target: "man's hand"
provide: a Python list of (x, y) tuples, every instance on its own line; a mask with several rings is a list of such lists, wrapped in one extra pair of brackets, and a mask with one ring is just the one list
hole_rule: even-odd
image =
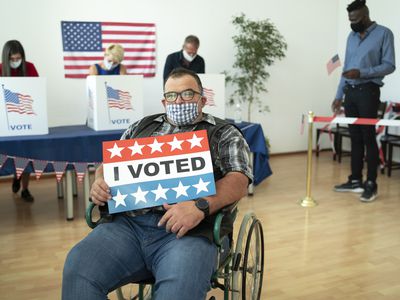
[(165, 226), (167, 232), (172, 232), (177, 234), (177, 238), (184, 236), (188, 231), (198, 225), (204, 218), (204, 213), (198, 209), (195, 205), (194, 201), (186, 201), (171, 205), (164, 203), (163, 205), (167, 212), (163, 216), (159, 222), (158, 226)]
[(108, 186), (102, 177), (97, 177), (99, 178), (96, 178), (92, 185), (90, 193), (93, 204), (94, 203), (97, 205), (104, 206), (105, 204), (111, 197), (110, 191)]
[(348, 79), (355, 79), (360, 78), (360, 71), (357, 69), (352, 69), (347, 71), (346, 71), (342, 73), (343, 76)]
[(340, 99), (336, 99), (334, 100), (333, 101), (331, 107), (333, 112), (336, 114), (340, 114), (341, 112), (342, 100)]

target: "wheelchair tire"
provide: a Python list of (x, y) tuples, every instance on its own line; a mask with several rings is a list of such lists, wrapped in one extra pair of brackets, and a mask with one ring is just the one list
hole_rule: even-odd
[(242, 282), (242, 299), (259, 300), (261, 295), (262, 285), (264, 266), (264, 243), (263, 232), (261, 224), (258, 219), (254, 219), (250, 229), (246, 244), (245, 253), (243, 259)]
[(248, 213), (243, 219), (239, 233), (236, 248), (232, 265), (233, 266), (232, 275), (232, 300), (259, 300), (261, 295), (264, 266), (264, 243), (263, 232), (261, 224), (254, 214)]

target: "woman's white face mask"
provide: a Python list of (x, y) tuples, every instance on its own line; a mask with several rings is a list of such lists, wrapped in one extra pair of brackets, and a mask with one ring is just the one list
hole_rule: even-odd
[(104, 59), (103, 63), (106, 70), (110, 70), (116, 67), (119, 64), (113, 64), (113, 62), (108, 60), (109, 59), (105, 58)]
[(16, 61), (10, 61), (10, 66), (12, 69), (16, 69), (19, 68), (20, 64), (21, 66), (22, 60), (23, 59), (20, 59)]

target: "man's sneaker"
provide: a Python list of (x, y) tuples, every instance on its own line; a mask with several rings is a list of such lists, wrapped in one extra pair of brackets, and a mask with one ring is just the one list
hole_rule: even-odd
[(356, 180), (349, 178), (347, 182), (339, 185), (334, 186), (334, 191), (339, 192), (347, 192), (362, 193), (364, 190), (361, 180)]
[(28, 202), (32, 202), (34, 201), (34, 197), (31, 194), (28, 189), (23, 189), (21, 193), (21, 197), (24, 201)]
[(14, 177), (12, 185), (12, 189), (13, 193), (17, 193), (20, 189), (21, 185), (21, 178), (17, 179), (18, 178)]
[(374, 182), (369, 180), (365, 182), (364, 187), (364, 191), (361, 196), (360, 199), (360, 201), (365, 202), (369, 202), (374, 201), (377, 196), (377, 184)]

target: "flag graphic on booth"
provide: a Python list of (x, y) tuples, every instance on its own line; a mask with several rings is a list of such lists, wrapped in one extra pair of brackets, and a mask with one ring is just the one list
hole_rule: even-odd
[(104, 177), (110, 188), (112, 198), (108, 203), (110, 213), (114, 213), (162, 205), (164, 203), (176, 203), (216, 194), (211, 157), (206, 130), (199, 131), (189, 132), (153, 137), (103, 142), (103, 155)]
[(204, 87), (203, 90), (203, 94), (205, 98), (206, 96), (207, 102), (206, 100), (206, 105), (212, 106), (216, 106), (214, 98), (215, 97), (215, 93), (213, 89), (211, 89)]
[(111, 86), (107, 85), (107, 82), (105, 82), (106, 91), (107, 97), (107, 102), (108, 108), (114, 108), (128, 110), (133, 110), (131, 103), (131, 101), (132, 97), (128, 91), (124, 91), (112, 88)]
[(35, 115), (35, 112), (33, 110), (33, 103), (34, 101), (30, 95), (27, 95), (16, 92), (14, 92), (8, 89), (4, 88), (4, 85), (2, 85), (6, 107), (7, 114), (8, 113), (14, 112), (20, 114)]
[(156, 68), (156, 28), (154, 23), (138, 23), (116, 22), (93, 22), (61, 21), (61, 31), (62, 35), (64, 68), (66, 78), (87, 78), (89, 66), (103, 61), (105, 49), (111, 44), (120, 44), (124, 49), (124, 59), (122, 63), (126, 66), (128, 74), (137, 74), (146, 77), (151, 77), (155, 76)]

